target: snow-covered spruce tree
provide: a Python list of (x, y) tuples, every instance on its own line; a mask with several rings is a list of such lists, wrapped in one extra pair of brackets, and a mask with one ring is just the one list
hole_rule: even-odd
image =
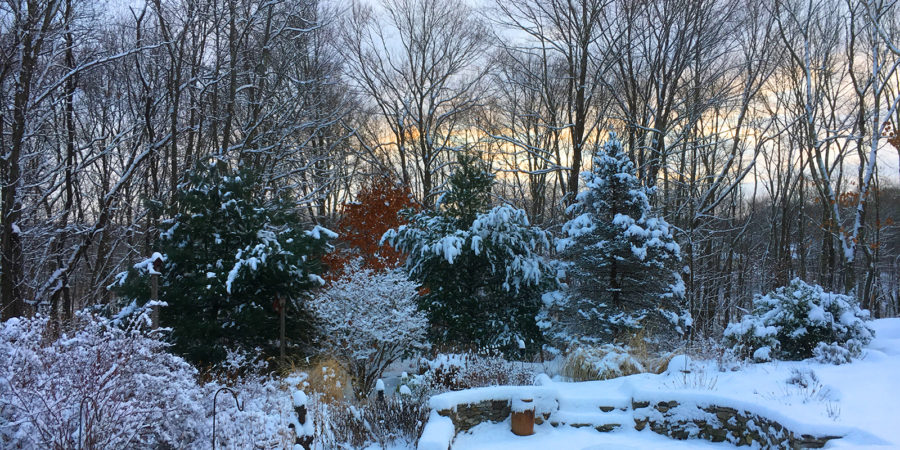
[[(320, 258), (327, 251), (327, 241), (335, 234), (319, 226), (303, 231), (288, 198), (273, 195), (267, 191), (257, 176), (249, 171), (230, 171), (223, 162), (198, 164), (176, 196), (170, 215), (161, 225), (160, 251), (166, 256), (160, 277), (159, 299), (168, 304), (160, 312), (161, 326), (172, 327), (173, 351), (198, 364), (213, 364), (225, 358), (227, 348), (259, 349), (270, 354), (277, 352), (279, 333), (279, 298), (284, 298), (286, 305), (286, 336), (289, 343), (308, 342), (311, 327), (309, 315), (301, 305), (301, 293), (322, 283)], [(140, 303), (150, 298), (144, 265), (139, 264), (126, 276), (122, 275), (120, 292), (125, 299), (135, 299)]]
[(424, 343), (427, 326), (427, 317), (417, 307), (418, 285), (399, 269), (377, 271), (363, 267), (362, 258), (350, 261), (345, 267), (343, 274), (318, 293), (309, 305), (322, 331), (324, 349), (338, 360), (353, 378), (355, 394), (362, 399), (369, 394), (387, 367), (410, 351), (418, 348)]
[(419, 305), (427, 312), (431, 326), (429, 332), (432, 342), (463, 347), (496, 348), (512, 356), (539, 351), (543, 342), (542, 334), (536, 323), (536, 316), (540, 310), (541, 293), (556, 286), (556, 269), (540, 255), (549, 245), (549, 235), (539, 228), (530, 226), (525, 211), (505, 205), (489, 209), (490, 190), (493, 178), (487, 166), (476, 157), (461, 154), (458, 159), (459, 167), (449, 179), (449, 191), (441, 198), (437, 211), (426, 211), (412, 217), (410, 223), (386, 232), (382, 240), (407, 255), (406, 266), (411, 278), (424, 286)]
[(644, 338), (663, 345), (676, 343), (690, 320), (682, 305), (684, 286), (676, 267), (680, 259), (680, 250), (665, 220), (652, 214), (649, 200), (652, 190), (642, 186), (635, 174), (635, 167), (624, 151), (620, 142), (613, 135), (603, 146), (595, 151), (592, 170), (582, 174), (586, 186), (566, 212), (574, 216), (561, 228), (564, 236), (557, 241), (557, 249), (566, 264), (566, 286), (563, 290), (547, 294), (544, 298), (548, 308), (542, 316), (542, 326), (548, 326), (548, 337), (558, 345), (567, 345), (577, 341), (592, 343), (605, 343), (625, 340), (642, 330)]
[(737, 355), (760, 361), (767, 361), (772, 359), (799, 360), (813, 357), (821, 362), (838, 364), (847, 363), (860, 354), (864, 345), (868, 344), (874, 336), (874, 331), (868, 326), (869, 312), (860, 308), (856, 300), (851, 296), (828, 292), (818, 285), (810, 285), (799, 279), (793, 279), (788, 286), (783, 286), (765, 295), (757, 295), (754, 299), (752, 313), (746, 315), (738, 322), (729, 324), (725, 331), (726, 342)]

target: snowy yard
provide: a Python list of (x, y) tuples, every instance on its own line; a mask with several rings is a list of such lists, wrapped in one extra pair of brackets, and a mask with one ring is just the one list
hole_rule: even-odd
[(0, 0), (0, 449), (377, 450), (521, 449), (900, 448), (900, 12), (897, 0)]
[[(896, 382), (900, 369), (900, 318), (872, 321), (876, 336), (860, 359), (850, 364), (828, 365), (809, 361), (745, 364), (722, 371), (715, 361), (689, 361), (677, 357), (665, 374), (639, 374), (602, 381), (571, 383), (541, 378), (539, 387), (531, 388), (540, 411), (540, 402), (556, 397), (558, 407), (548, 421), (535, 426), (535, 435), (520, 438), (510, 433), (510, 422), (483, 423), (457, 435), (452, 442), (452, 449), (537, 449), (564, 448), (581, 449), (622, 448), (733, 448), (732, 444), (696, 440), (680, 441), (659, 435), (647, 429), (638, 432), (632, 427), (638, 410), (621, 411), (618, 407), (636, 401), (678, 401), (686, 418), (699, 411), (691, 406), (716, 405), (740, 409), (777, 422), (797, 433), (804, 434), (842, 436), (827, 443), (825, 448), (900, 448), (900, 433), (896, 412), (896, 403), (900, 398), (900, 385)], [(432, 407), (445, 408), (454, 402), (480, 401), (491, 396), (491, 391), (499, 397), (509, 396), (512, 388), (483, 388), (445, 394), (432, 398)], [(602, 433), (588, 426), (576, 428), (563, 424), (577, 422), (595, 425), (616, 422), (625, 425), (615, 431)], [(598, 405), (616, 406), (615, 411), (601, 412)], [(550, 424), (554, 421), (560, 422), (556, 428)]]

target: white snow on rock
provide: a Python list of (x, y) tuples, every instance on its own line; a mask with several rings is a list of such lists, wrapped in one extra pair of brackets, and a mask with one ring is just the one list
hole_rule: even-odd
[(298, 407), (307, 405), (308, 400), (307, 396), (304, 392), (300, 390), (296, 390), (293, 394), (293, 404), (295, 408)]
[(666, 374), (675, 374), (689, 372), (691, 371), (691, 365), (692, 359), (687, 355), (675, 355), (669, 362), (666, 370)]

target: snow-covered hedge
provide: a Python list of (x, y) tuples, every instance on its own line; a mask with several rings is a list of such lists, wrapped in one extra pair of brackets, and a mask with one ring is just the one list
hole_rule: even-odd
[(314, 426), (315, 439), (313, 449), (401, 449), (414, 448), (416, 440), (420, 437), (428, 417), (429, 409), (423, 397), (416, 398), (388, 396), (382, 401), (372, 397), (366, 399), (332, 402), (326, 402), (321, 395), (313, 394), (308, 403)]
[[(75, 321), (56, 331), (56, 325), (45, 317), (15, 318), (0, 324), (0, 448), (209, 448), (211, 444), (213, 395), (223, 386), (217, 382), (199, 384), (197, 371), (181, 358), (166, 352), (167, 345), (156, 332), (145, 331), (149, 322), (145, 309), (132, 310), (130, 316), (112, 320), (87, 312), (79, 312)], [(239, 396), (244, 411), (238, 411), (232, 398), (225, 391), (218, 396), (217, 434), (219, 445), (231, 448), (286, 448), (294, 439), (289, 427), (292, 412), (290, 395), (283, 391), (280, 380), (258, 375), (237, 380), (231, 387)]]
[(765, 295), (759, 295), (754, 300), (752, 313), (744, 316), (740, 322), (729, 324), (725, 331), (726, 341), (738, 355), (760, 361), (775, 359), (798, 360), (814, 357), (822, 362), (838, 364), (848, 362), (860, 353), (863, 346), (871, 341), (875, 332), (868, 326), (869, 312), (860, 308), (852, 297), (841, 294), (825, 292), (821, 286), (808, 284), (799, 279), (794, 279), (789, 284)]
[(428, 394), (479, 387), (497, 385), (531, 385), (535, 375), (531, 367), (522, 363), (510, 361), (500, 356), (490, 356), (471, 352), (467, 353), (441, 353), (431, 359), (423, 358), (420, 362), (420, 370), (423, 374), (413, 378), (410, 383), (416, 391)]

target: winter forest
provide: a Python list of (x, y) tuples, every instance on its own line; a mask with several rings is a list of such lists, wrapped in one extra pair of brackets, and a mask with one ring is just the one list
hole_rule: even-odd
[(549, 448), (859, 448), (900, 446), (891, 404), (900, 394), (890, 375), (900, 372), (900, 177), (900, 0), (1, 0), (0, 16), (0, 448), (544, 449)]

